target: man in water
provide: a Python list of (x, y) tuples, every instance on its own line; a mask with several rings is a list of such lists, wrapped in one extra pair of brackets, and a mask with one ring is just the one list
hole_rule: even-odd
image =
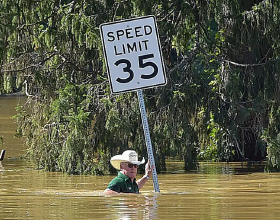
[(143, 177), (136, 181), (137, 170), (139, 166), (140, 165), (145, 163), (145, 159), (143, 157), (142, 161), (138, 161), (138, 154), (133, 150), (126, 150), (128, 151), (124, 151), (122, 155), (118, 155), (114, 156), (111, 158), (110, 162), (115, 169), (120, 170), (117, 177), (114, 178), (109, 184), (107, 188), (104, 192), (105, 195), (109, 195), (121, 193), (136, 193), (138, 194), (140, 189), (141, 189), (148, 180), (152, 174), (152, 168), (151, 170), (149, 160), (145, 167), (145, 174)]

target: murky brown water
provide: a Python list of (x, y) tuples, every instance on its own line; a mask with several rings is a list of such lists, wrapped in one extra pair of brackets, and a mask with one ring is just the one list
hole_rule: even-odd
[[(13, 116), (17, 114), (15, 107), (19, 104), (24, 104), (25, 99), (26, 100), (24, 96), (13, 96), (1, 97), (0, 95), (0, 136), (6, 137), (4, 139), (4, 144), (3, 148), (8, 147), (6, 151), (5, 157), (17, 157), (21, 156), (24, 152), (24, 150), (22, 146), (22, 143), (20, 139), (14, 138), (16, 128), (16, 124), (14, 122), (11, 118)], [(1, 149), (1, 144), (0, 147)]]
[(140, 195), (103, 196), (102, 193), (108, 183), (114, 176), (75, 176), (52, 172), (45, 172), (41, 170), (35, 170), (30, 163), (19, 159), (20, 155), (24, 152), (20, 141), (13, 138), (15, 126), (9, 116), (15, 113), (13, 109), (19, 98), (13, 97), (0, 97), (0, 121), (1, 127), (0, 132), (4, 137), (4, 147), (7, 152), (4, 160), (0, 164), (0, 219), (65, 219), (70, 220), (75, 219), (161, 219), (165, 220), (176, 219), (262, 219), (280, 219), (280, 174), (271, 174), (260, 172), (263, 166), (253, 166), (249, 170), (238, 163), (200, 163), (200, 167), (197, 172), (187, 173), (182, 172), (182, 163), (169, 162), (169, 173), (158, 175), (161, 193), (154, 193), (152, 181), (145, 185)]

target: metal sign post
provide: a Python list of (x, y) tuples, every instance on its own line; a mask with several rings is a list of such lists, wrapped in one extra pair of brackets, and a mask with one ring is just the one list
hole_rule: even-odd
[(153, 181), (155, 192), (160, 192), (158, 180), (157, 175), (154, 158), (153, 153), (152, 144), (151, 142), (149, 128), (148, 123), (145, 106), (142, 90), (137, 90), (137, 92), (139, 104), (141, 114), (142, 122), (145, 138), (148, 155), (150, 162), (150, 166), (152, 167), (154, 166), (153, 171), (152, 169)]

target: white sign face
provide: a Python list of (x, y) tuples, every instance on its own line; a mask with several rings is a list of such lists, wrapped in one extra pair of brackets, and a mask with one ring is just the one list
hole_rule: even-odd
[(112, 93), (117, 93), (124, 92), (146, 88), (149, 88), (166, 84), (165, 72), (160, 44), (158, 38), (158, 31), (156, 25), (156, 21), (154, 16), (147, 16), (138, 18), (102, 24), (100, 28), (103, 46)]

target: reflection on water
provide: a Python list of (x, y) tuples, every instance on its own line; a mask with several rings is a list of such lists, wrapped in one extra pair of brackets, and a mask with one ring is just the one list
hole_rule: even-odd
[(279, 219), (280, 213), (280, 173), (271, 174), (263, 172), (264, 164), (251, 164), (248, 168), (245, 163), (200, 163), (199, 169), (188, 173), (183, 172), (183, 162), (168, 162), (168, 173), (158, 175), (160, 193), (154, 193), (152, 181), (148, 181), (140, 195), (128, 194), (121, 194), (117, 196), (104, 196), (102, 192), (114, 176), (77, 176), (34, 169), (32, 163), (18, 158), (24, 150), (21, 143), (16, 143), (12, 136), (15, 126), (10, 118), (12, 111), (10, 102), (15, 103), (19, 102), (12, 99), (8, 100), (0, 97), (0, 120), (1, 126), (0, 133), (7, 137), (4, 143), (6, 151), (6, 158), (0, 162), (0, 219), (45, 219), (58, 220), (65, 219), (69, 220), (86, 219), (161, 219), (165, 220), (176, 219), (200, 219), (204, 220), (217, 219)]
[(150, 193), (151, 195), (144, 195), (146, 196), (138, 195), (130, 195), (112, 196), (108, 197), (106, 201), (109, 204), (105, 207), (111, 211), (110, 217), (113, 219), (120, 219), (124, 220), (133, 219), (156, 219), (157, 217), (157, 196), (159, 195), (152, 195), (154, 193)]

